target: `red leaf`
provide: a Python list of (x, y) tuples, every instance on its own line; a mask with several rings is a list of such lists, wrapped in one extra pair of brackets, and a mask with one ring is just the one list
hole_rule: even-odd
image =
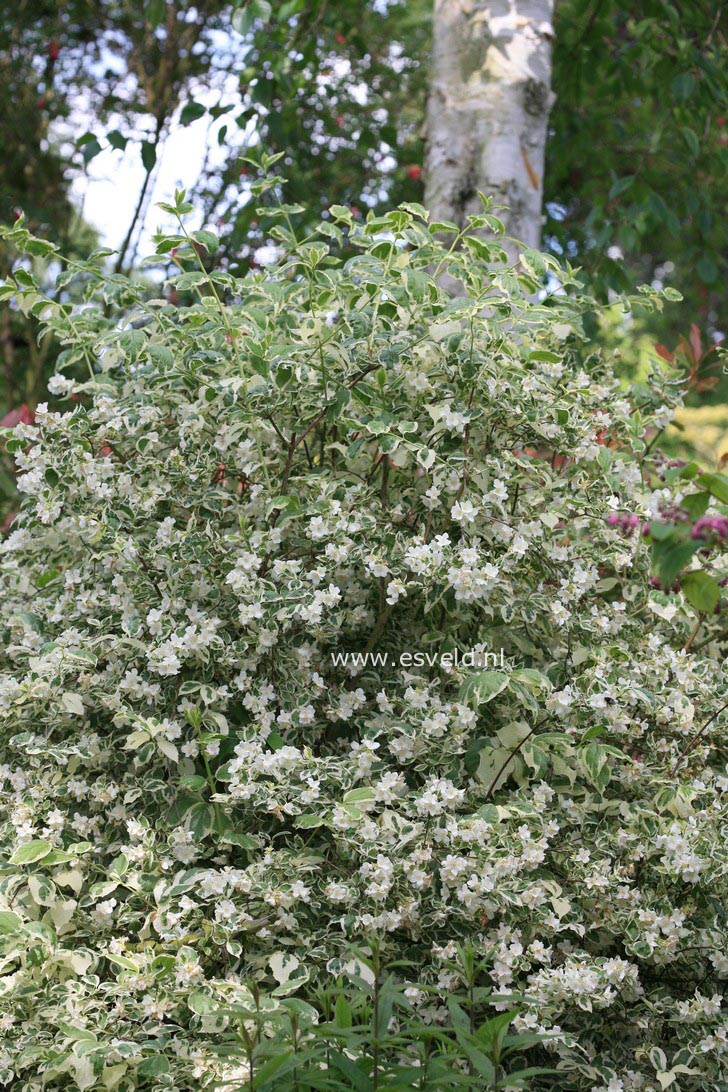
[(702, 344), (700, 331), (698, 327), (695, 323), (692, 323), (690, 333), (690, 342), (696, 363), (702, 358)]
[(674, 361), (674, 354), (669, 351), (663, 344), (655, 343), (654, 347), (656, 352), (661, 358), (671, 363)]
[(4, 521), (0, 530), (0, 534), (5, 535), (9, 533), (14, 519), (17, 514), (17, 511), (11, 511), (6, 517)]
[(685, 355), (690, 365), (693, 366), (697, 364), (696, 360), (693, 353), (692, 347), (682, 334), (679, 336), (677, 349), (681, 350)]
[(34, 412), (24, 403), (21, 406), (8, 412), (0, 421), (0, 427), (13, 428), (19, 423), (26, 424), (32, 424), (35, 418)]

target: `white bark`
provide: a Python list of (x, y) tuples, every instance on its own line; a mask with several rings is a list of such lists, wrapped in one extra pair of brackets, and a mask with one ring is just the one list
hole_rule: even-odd
[[(553, 0), (435, 0), (432, 66), (426, 128), (427, 145), (425, 202), (433, 220), (449, 220), (463, 227), (468, 214), (482, 211), (478, 189), (507, 209), (496, 214), (506, 222), (506, 233), (532, 248), (539, 247), (542, 216), (542, 186), (548, 118), (553, 96), (550, 89)], [(514, 259), (520, 248), (505, 241), (505, 248)]]

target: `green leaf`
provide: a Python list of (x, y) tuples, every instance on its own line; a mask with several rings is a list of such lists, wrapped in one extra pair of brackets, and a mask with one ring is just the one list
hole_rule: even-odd
[(255, 837), (245, 833), (227, 827), (220, 836), (221, 843), (235, 845), (246, 850), (250, 850), (258, 848), (259, 844)]
[(562, 1071), (553, 1068), (537, 1067), (527, 1067), (527, 1068), (509, 1073), (505, 1079), (507, 1084), (502, 1087), (514, 1085), (528, 1079), (530, 1088), (530, 1078), (537, 1076), (557, 1074)]
[(690, 604), (700, 613), (712, 613), (720, 601), (721, 595), (720, 587), (715, 579), (702, 570), (686, 572), (681, 579), (681, 590)]
[(83, 139), (78, 142), (82, 149), (82, 157), (86, 165), (92, 159), (102, 151), (102, 147), (96, 137), (88, 134), (89, 139)]
[(348, 1028), (352, 1026), (352, 1013), (351, 1008), (346, 998), (342, 992), (338, 997), (335, 1005), (334, 1018), (336, 1025), (341, 1028)]
[(337, 391), (333, 401), (327, 408), (327, 419), (334, 420), (341, 416), (342, 413), (349, 403), (351, 396), (351, 392), (348, 387), (342, 386)]
[(513, 772), (513, 764), (512, 759), (514, 748), (491, 746), (484, 746), (479, 753), (478, 765), (475, 775), (480, 782), (488, 787), (489, 791), (494, 791), (506, 782)]
[(130, 329), (121, 334), (119, 338), (119, 344), (126, 357), (132, 360), (136, 360), (144, 347), (146, 342), (146, 336), (142, 330)]
[(720, 473), (705, 473), (696, 479), (696, 484), (702, 489), (706, 490), (723, 503), (728, 504), (728, 476)]
[(46, 876), (41, 875), (28, 877), (28, 888), (33, 899), (38, 905), (45, 906), (52, 906), (56, 900), (57, 894), (57, 890), (55, 886)]
[(214, 253), (219, 248), (219, 241), (216, 235), (212, 232), (208, 230), (200, 230), (192, 233), (192, 238), (210, 254)]
[(215, 815), (214, 809), (205, 803), (201, 802), (194, 805), (187, 813), (187, 822), (190, 830), (194, 835), (196, 840), (200, 841), (214, 829)]
[(295, 818), (294, 825), (300, 829), (314, 829), (326, 824), (324, 818), (320, 815), (312, 813), (302, 813)]
[(132, 960), (125, 956), (116, 954), (112, 952), (108, 952), (104, 954), (108, 962), (115, 966), (118, 966), (125, 970), (130, 970), (134, 971), (138, 970), (137, 964)]
[(10, 858), (10, 864), (21, 865), (31, 864), (41, 860), (50, 853), (53, 848), (49, 842), (39, 839), (28, 841), (14, 852)]
[(523, 760), (531, 770), (533, 779), (538, 780), (544, 778), (547, 772), (549, 764), (549, 757), (547, 752), (535, 742), (529, 741), (523, 747), (520, 753)]
[(206, 107), (196, 102), (188, 102), (182, 109), (180, 115), (180, 124), (185, 126), (201, 118), (206, 112)]
[(158, 27), (164, 19), (166, 8), (166, 0), (149, 0), (145, 3), (144, 12), (146, 18), (153, 28)]
[[(475, 1030), (475, 1035), (480, 1042), (491, 1047), (499, 1048), (509, 1026), (520, 1010), (511, 1010), (497, 1015), (484, 1022)], [(494, 1053), (491, 1048), (490, 1054)]]
[(347, 804), (356, 804), (364, 802), (373, 802), (375, 798), (374, 790), (370, 787), (360, 787), (346, 792), (343, 798), (343, 802)]
[(460, 701), (468, 701), (476, 706), (490, 702), (505, 689), (509, 682), (509, 676), (503, 672), (491, 671), (486, 670), (469, 676), (460, 688), (459, 697)]
[(207, 783), (206, 778), (200, 775), (196, 774), (194, 775), (188, 775), (180, 778), (180, 784), (184, 787), (194, 792), (200, 792), (206, 787)]
[(137, 1075), (145, 1077), (155, 1077), (169, 1072), (169, 1063), (167, 1059), (164, 1055), (154, 1055), (143, 1060), (137, 1068)]
[(156, 162), (157, 153), (155, 143), (151, 141), (144, 141), (141, 145), (141, 157), (143, 165), (147, 173), (151, 172)]
[(11, 911), (2, 910), (0, 913), (0, 935), (12, 933), (18, 931), (22, 926), (22, 920), (17, 914)]
[(429, 288), (430, 281), (426, 274), (418, 270), (408, 269), (406, 273), (406, 281), (408, 292), (417, 303), (422, 303), (425, 298)]
[(633, 184), (635, 180), (635, 175), (617, 179), (612, 185), (609, 191), (609, 197), (612, 198), (616, 197), (627, 191)]
[(40, 239), (31, 238), (27, 240), (24, 248), (25, 252), (35, 257), (44, 257), (50, 254), (58, 252), (58, 247), (51, 243)]
[(579, 748), (578, 755), (580, 763), (589, 780), (601, 791), (605, 788), (610, 779), (610, 772), (608, 763), (609, 752), (603, 745), (591, 742)]
[(663, 542), (654, 542), (652, 547), (653, 555), (661, 582), (665, 588), (670, 588), (682, 570), (701, 545), (698, 541), (689, 539), (685, 540), (675, 540), (671, 538)]
[(680, 102), (684, 102), (691, 97), (696, 86), (696, 81), (692, 74), (686, 71), (675, 76), (670, 85), (673, 96)]
[(124, 151), (129, 140), (121, 134), (120, 131), (115, 129), (110, 131), (106, 134), (108, 142), (114, 149)]
[(371, 1082), (367, 1074), (362, 1071), (357, 1064), (343, 1054), (332, 1050), (329, 1054), (329, 1063), (336, 1068), (358, 1092), (371, 1092), (372, 1087)]
[(662, 522), (657, 520), (652, 520), (649, 526), (650, 535), (653, 540), (657, 542), (661, 541), (674, 539), (676, 529), (675, 524)]
[(146, 353), (152, 362), (164, 368), (171, 367), (174, 362), (174, 358), (170, 349), (165, 346), (151, 342), (148, 342), (145, 348)]
[(253, 16), (248, 4), (247, 6), (237, 8), (233, 13), (231, 19), (231, 25), (236, 32), (243, 36), (247, 35), (253, 24)]
[(537, 350), (529, 353), (528, 358), (529, 361), (535, 361), (555, 363), (559, 363), (563, 358), (562, 356), (547, 350)]
[(495, 1077), (495, 1070), (492, 1062), (482, 1050), (481, 1045), (475, 1037), (470, 1035), (462, 1028), (458, 1027), (456, 1031), (456, 1037), (468, 1059), (478, 1074), (491, 1084)]
[(713, 259), (706, 255), (698, 259), (696, 263), (696, 270), (700, 278), (705, 284), (712, 285), (717, 281), (719, 275), (719, 271), (717, 266)]
[(175, 285), (178, 291), (188, 291), (207, 282), (208, 279), (206, 274), (200, 271), (191, 271), (183, 273), (176, 278)]
[(290, 1072), (299, 1066), (304, 1057), (295, 1052), (290, 1051), (285, 1053), (280, 1053), (271, 1058), (258, 1069), (253, 1079), (252, 1088), (256, 1090), (261, 1089), (275, 1078), (279, 1079), (286, 1073)]
[(201, 991), (195, 991), (187, 997), (187, 1004), (191, 1011), (199, 1015), (206, 1015), (215, 1012), (218, 1007), (217, 1001), (211, 996)]
[(510, 680), (524, 683), (530, 689), (536, 692), (545, 691), (550, 691), (553, 687), (553, 685), (548, 677), (537, 670), (530, 668), (518, 668), (511, 673)]
[(684, 497), (681, 502), (681, 507), (685, 509), (693, 519), (697, 519), (705, 513), (710, 503), (710, 494), (706, 491), (704, 492), (689, 494)]
[(538, 278), (542, 278), (546, 273), (546, 264), (544, 258), (540, 251), (528, 248), (519, 255), (521, 263), (527, 270), (532, 273)]

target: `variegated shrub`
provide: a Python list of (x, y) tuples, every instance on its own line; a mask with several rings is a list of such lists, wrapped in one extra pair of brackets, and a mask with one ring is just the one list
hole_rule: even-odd
[[(728, 479), (663, 461), (653, 440), (670, 419), (680, 391), (657, 370), (650, 385), (622, 390), (584, 324), (597, 305), (581, 293), (572, 271), (527, 251), (518, 270), (498, 262), (497, 222), (487, 207), (452, 248), (415, 205), (362, 225), (336, 205), (315, 236), (295, 241), (296, 208), (275, 208), (273, 179), (260, 182), (275, 264), (239, 280), (214, 268), (211, 232), (186, 233), (184, 194), (176, 195), (179, 234), (159, 239), (155, 265), (170, 262), (175, 299), (150, 297), (149, 284), (105, 274), (103, 254), (59, 274), (85, 302), (53, 303), (42, 294), (30, 258), (55, 255), (19, 225), (5, 235), (20, 251), (13, 276), (0, 291), (40, 317), (64, 348), (51, 392), (65, 403), (8, 433), (25, 501), (1, 547), (3, 623), (0, 709), (0, 1086), (14, 1089), (527, 1088), (577, 1092), (728, 1089), (728, 1028), (720, 999), (726, 975), (726, 753), (725, 600), (720, 604)], [(451, 652), (504, 650), (505, 668), (335, 664), (341, 653)], [(663, 305), (651, 290), (625, 301), (625, 309)]]

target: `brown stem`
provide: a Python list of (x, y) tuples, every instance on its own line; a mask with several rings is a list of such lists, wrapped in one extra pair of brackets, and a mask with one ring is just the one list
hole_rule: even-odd
[(675, 776), (682, 760), (697, 746), (700, 739), (705, 731), (728, 707), (728, 700), (707, 720), (699, 730), (691, 739), (679, 755), (671, 772), (671, 776)]
[(373, 650), (376, 644), (383, 632), (394, 610), (394, 604), (389, 604), (380, 614), (375, 624), (375, 626), (365, 647), (364, 654), (366, 655)]
[(287, 455), (282, 478), (281, 490), (282, 494), (286, 493), (292, 465), (293, 456), (297, 446), (297, 439), (296, 432), (293, 432), (289, 442)]
[(147, 191), (156, 161), (156, 151), (158, 147), (165, 119), (164, 115), (157, 116), (153, 144), (155, 155), (155, 162), (146, 171), (132, 219), (118, 255), (114, 268), (115, 274), (119, 274), (122, 270), (124, 263), (135, 229), (143, 208)]
[(380, 491), (380, 498), (382, 507), (386, 509), (388, 505), (388, 488), (389, 466), (389, 458), (385, 454), (382, 465), (382, 471)]
[(270, 415), (266, 415), (266, 419), (270, 422), (274, 430), (282, 443), (287, 444), (287, 442), (284, 436), (277, 426), (274, 420)]
[(698, 651), (715, 641), (722, 641), (728, 639), (728, 630), (721, 633), (714, 634), (705, 639), (694, 646), (694, 651)]
[(691, 647), (699, 631), (702, 624), (702, 617), (699, 615), (694, 627), (693, 628), (683, 649), (687, 652)]
[(527, 740), (534, 734), (535, 728), (532, 728), (529, 732), (508, 755), (497, 771), (488, 788), (483, 799), (486, 803), (495, 791), (501, 775), (515, 757), (519, 752)]
[(488, 801), (496, 789), (500, 777), (503, 772), (520, 751), (523, 746), (533, 735), (538, 727), (539, 727), (546, 721), (542, 720), (533, 726), (529, 732), (508, 755), (501, 765), (488, 788), (484, 797), (484, 802)]
[[(292, 441), (295, 437), (295, 443), (289, 448), (289, 452), (287, 458), (287, 466), (289, 474), (290, 468), (288, 464), (296, 450), (305, 440), (310, 433), (322, 419), (330, 406), (327, 404), (313, 419), (300, 435), (296, 439), (296, 433), (292, 434)], [(361, 371), (353, 380), (348, 383), (348, 388), (352, 389), (363, 379), (375, 369), (377, 365), (371, 364)], [(287, 477), (284, 470), (285, 479), (287, 483)]]

